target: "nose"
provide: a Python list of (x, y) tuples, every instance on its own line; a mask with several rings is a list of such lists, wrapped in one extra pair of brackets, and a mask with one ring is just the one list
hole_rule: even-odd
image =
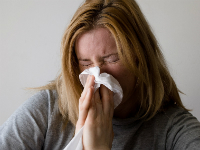
[(97, 65), (100, 69), (100, 74), (106, 71), (106, 67), (103, 62), (97, 62), (97, 64), (96, 62), (94, 66), (96, 67)]

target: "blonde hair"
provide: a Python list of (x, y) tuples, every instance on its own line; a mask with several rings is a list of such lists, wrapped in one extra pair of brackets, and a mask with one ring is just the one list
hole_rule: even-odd
[(162, 111), (175, 103), (179, 106), (185, 109), (180, 99), (178, 90), (175, 83), (168, 70), (162, 53), (154, 36), (137, 3), (133, 0), (86, 0), (78, 9), (76, 12), (64, 34), (61, 51), (62, 57), (62, 70), (60, 75), (51, 83), (41, 88), (42, 89), (56, 89), (58, 93), (59, 108), (60, 112), (65, 120), (70, 121), (75, 125), (78, 118), (78, 105), (80, 96), (83, 89), (78, 76), (80, 72), (79, 70), (78, 63), (75, 52), (75, 42), (78, 36), (96, 27), (103, 27), (108, 29), (112, 34), (116, 42), (120, 59), (129, 70), (133, 72), (138, 79), (138, 96), (140, 97), (139, 104), (139, 110), (137, 114), (138, 118), (141, 119), (147, 120), (153, 117), (158, 111)]

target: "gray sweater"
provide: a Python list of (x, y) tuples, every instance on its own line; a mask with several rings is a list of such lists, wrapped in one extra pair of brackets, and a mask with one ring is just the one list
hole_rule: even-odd
[[(64, 130), (62, 128), (62, 118), (58, 110), (57, 99), (57, 95), (55, 91), (44, 90), (33, 96), (22, 105), (0, 128), (0, 150), (27, 150), (31, 149), (38, 150), (42, 149), (47, 150), (61, 150), (69, 143), (73, 136), (75, 128), (70, 122)], [(165, 113), (157, 113), (154, 118), (146, 122), (137, 121), (133, 118), (125, 119), (121, 119), (113, 118), (114, 141), (113, 141), (112, 150), (183, 150), (200, 150), (200, 124), (196, 118), (188, 112), (174, 105), (168, 109)]]

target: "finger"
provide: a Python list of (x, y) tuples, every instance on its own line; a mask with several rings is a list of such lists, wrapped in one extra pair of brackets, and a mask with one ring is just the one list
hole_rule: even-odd
[(95, 93), (94, 96), (94, 100), (97, 113), (96, 111), (97, 115), (98, 114), (102, 113), (102, 102), (100, 94), (100, 92), (99, 88), (98, 88)]
[(94, 82), (95, 77), (92, 75), (88, 75), (87, 80), (82, 93), (81, 96), (80, 100), (79, 98), (79, 103), (82, 103), (83, 102), (85, 97), (87, 93), (88, 88), (92, 86), (94, 86), (95, 83)]
[(113, 117), (114, 108), (113, 93), (113, 92), (108, 89), (108, 88), (103, 85), (102, 84), (100, 88), (100, 92), (102, 99), (101, 97), (103, 108), (104, 114), (107, 114), (111, 117)]
[(87, 118), (89, 119), (93, 119), (92, 120), (96, 118), (97, 116), (97, 114), (98, 116), (101, 109), (102, 111), (102, 103), (100, 99), (99, 89), (97, 89), (94, 94), (92, 98), (91, 103), (88, 114)]
[(94, 96), (95, 98), (95, 94), (96, 92), (97, 93), (98, 90), (97, 89), (95, 93), (94, 93), (92, 99), (91, 100), (91, 104), (89, 108), (88, 113), (86, 120), (88, 120), (91, 124), (92, 122), (91, 121), (95, 119), (97, 116), (97, 109), (95, 100)]
[(93, 87), (89, 87), (84, 100), (82, 104), (79, 105), (79, 116), (76, 126), (76, 132), (75, 132), (76, 134), (78, 130), (79, 131), (85, 123), (85, 121), (87, 117), (89, 109), (93, 95), (94, 88)]

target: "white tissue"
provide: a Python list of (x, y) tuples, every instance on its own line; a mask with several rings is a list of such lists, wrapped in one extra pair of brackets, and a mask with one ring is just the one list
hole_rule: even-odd
[[(123, 92), (121, 87), (119, 83), (113, 76), (106, 73), (101, 73), (100, 75), (100, 68), (98, 67), (94, 67), (84, 70), (79, 76), (79, 78), (83, 86), (85, 86), (85, 85), (87, 78), (88, 75), (94, 75), (95, 79), (95, 83), (94, 87), (95, 91), (99, 88), (101, 84), (105, 85), (106, 87), (112, 91), (113, 91), (114, 95), (113, 96), (114, 104), (114, 108), (115, 108), (121, 103), (123, 96)], [(80, 130), (74, 137), (70, 142), (64, 149), (65, 150), (82, 150), (82, 137), (84, 126), (80, 129)]]
[(94, 75), (95, 77), (95, 82), (94, 80), (95, 84), (94, 87), (95, 91), (99, 88), (101, 84), (105, 85), (106, 87), (112, 91), (113, 91), (114, 95), (113, 96), (114, 104), (114, 108), (115, 108), (121, 103), (123, 96), (123, 92), (121, 87), (119, 83), (113, 76), (106, 73), (101, 73), (100, 75), (100, 68), (98, 67), (92, 67), (94, 68), (90, 68), (83, 71), (79, 76), (79, 78), (83, 86), (85, 86), (85, 85), (87, 78), (88, 75)]

